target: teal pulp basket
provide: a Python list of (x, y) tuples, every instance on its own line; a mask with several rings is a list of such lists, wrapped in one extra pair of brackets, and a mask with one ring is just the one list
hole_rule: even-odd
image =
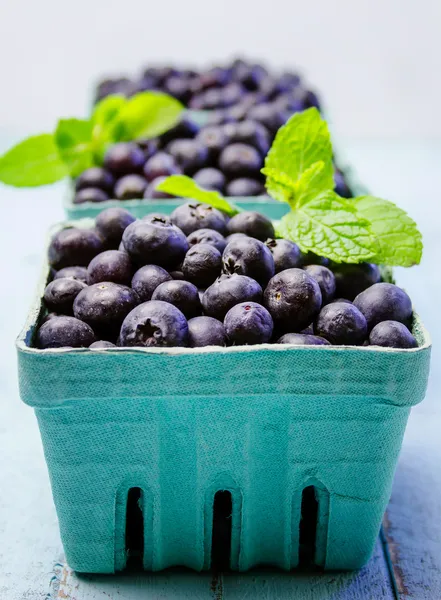
[(125, 531), (127, 498), (130, 488), (140, 488), (144, 539), (143, 568), (154, 571), (177, 565), (199, 570), (210, 569), (214, 494), (219, 491), (230, 491), (232, 500), (231, 569), (243, 571), (262, 564), (288, 570), (298, 566), (302, 491), (313, 485), (317, 506), (314, 563), (326, 569), (357, 569), (367, 562), (372, 552), (391, 490), (392, 480), (410, 408), (424, 398), (429, 370), (430, 340), (417, 316), (413, 328), (419, 347), (410, 350), (358, 347), (268, 345), (230, 348), (174, 349), (39, 350), (30, 347), (43, 309), (41, 300), (49, 271), (45, 270), (31, 314), (17, 343), (20, 391), (23, 401), (36, 410), (67, 560), (72, 569), (82, 572), (111, 573), (124, 569), (127, 559)]

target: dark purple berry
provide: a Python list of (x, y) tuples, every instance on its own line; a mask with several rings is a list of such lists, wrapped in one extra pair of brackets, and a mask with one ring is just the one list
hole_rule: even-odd
[(128, 174), (141, 172), (145, 162), (145, 158), (143, 152), (136, 143), (128, 142), (121, 142), (109, 147), (104, 156), (104, 167), (117, 177), (121, 177)]
[(44, 293), (44, 298), (45, 304), (48, 310), (60, 314), (69, 315), (73, 315), (73, 304), (76, 297), (82, 289), (86, 288), (86, 284), (80, 281), (70, 278), (57, 278), (48, 284)]
[(116, 250), (108, 250), (96, 256), (90, 263), (88, 267), (88, 284), (90, 285), (101, 282), (111, 282), (126, 285), (130, 285), (133, 272), (133, 268), (129, 257), (127, 253)]
[(44, 349), (55, 348), (69, 347), (73, 348), (88, 347), (95, 341), (95, 335), (90, 326), (74, 317), (66, 316), (57, 316), (45, 322), (38, 330), (36, 343), (38, 348)]
[(376, 325), (383, 321), (391, 320), (400, 322), (408, 326), (410, 324), (412, 316), (412, 304), (410, 299), (406, 292), (394, 284), (388, 283), (376, 283), (359, 294), (354, 301), (354, 305), (362, 312), (366, 319), (369, 331)]
[(82, 204), (90, 202), (93, 203), (99, 203), (107, 201), (109, 198), (108, 194), (102, 190), (98, 188), (83, 188), (75, 194), (73, 201), (74, 204)]
[(219, 346), (225, 346), (227, 342), (227, 338), (224, 326), (222, 322), (211, 317), (205, 316), (193, 317), (188, 321), (189, 337), (189, 346), (192, 347)]
[(250, 120), (246, 120), (239, 123), (234, 127), (234, 133), (230, 137), (230, 143), (242, 143), (254, 147), (264, 158), (270, 149), (270, 137), (268, 129), (265, 126), (258, 122)]
[(391, 320), (387, 320), (379, 323), (373, 328), (369, 336), (369, 341), (370, 345), (395, 348), (416, 348), (418, 345), (416, 339), (405, 325), (399, 322)]
[(197, 288), (191, 283), (187, 281), (177, 280), (170, 280), (159, 285), (152, 294), (152, 300), (154, 301), (158, 300), (172, 304), (178, 308), (183, 313), (187, 319), (200, 315), (202, 311)]
[(273, 256), (275, 268), (275, 274), (290, 268), (297, 268), (301, 266), (302, 262), (302, 256), (299, 247), (292, 241), (284, 239), (275, 239), (271, 238), (266, 240), (265, 244), (269, 249)]
[(325, 339), (319, 336), (300, 333), (287, 333), (278, 339), (276, 343), (282, 344), (305, 345), (329, 345), (329, 342)]
[(222, 255), (222, 269), (224, 273), (245, 275), (255, 280), (264, 288), (268, 282), (274, 276), (275, 270), (273, 257), (269, 249), (260, 241), (254, 238), (246, 237), (229, 242)]
[(259, 181), (255, 179), (243, 177), (231, 180), (226, 187), (226, 195), (229, 196), (241, 197), (258, 196), (265, 194), (265, 188), (263, 184)]
[(205, 314), (223, 321), (226, 314), (232, 307), (239, 303), (248, 301), (261, 302), (262, 298), (262, 288), (257, 282), (249, 277), (241, 275), (234, 274), (232, 275), (221, 275), (205, 292), (202, 300), (202, 304)]
[(320, 265), (309, 265), (303, 268), (310, 276), (316, 280), (320, 288), (322, 295), (322, 304), (325, 305), (332, 301), (334, 297), (336, 289), (336, 284), (334, 275), (331, 270), (324, 266)]
[(145, 302), (151, 300), (152, 295), (156, 288), (161, 284), (172, 279), (171, 275), (164, 269), (156, 265), (145, 265), (138, 270), (133, 277), (131, 284), (132, 288), (136, 293), (141, 302)]
[(87, 284), (87, 268), (82, 266), (81, 267), (77, 266), (72, 266), (70, 267), (66, 267), (56, 272), (54, 276), (54, 280), (64, 278), (76, 280)]
[(184, 117), (178, 124), (161, 135), (159, 139), (162, 147), (165, 147), (167, 144), (176, 139), (191, 139), (196, 137), (198, 133), (200, 128), (198, 124), (194, 121), (186, 117)]
[(125, 176), (118, 180), (115, 186), (115, 197), (120, 200), (138, 199), (142, 198), (147, 185), (147, 182), (145, 178), (136, 174), (131, 174)]
[(220, 252), (212, 245), (204, 243), (200, 243), (190, 247), (185, 257), (182, 267), (182, 271), (186, 280), (191, 282), (200, 288), (205, 288), (212, 284), (220, 274), (222, 265), (222, 257)]
[(174, 196), (165, 192), (161, 191), (157, 188), (167, 177), (157, 177), (148, 184), (145, 190), (143, 197), (147, 199), (167, 199), (174, 198)]
[(226, 147), (229, 142), (229, 140), (221, 126), (209, 125), (200, 130), (196, 138), (202, 145), (208, 149), (209, 157), (211, 161), (216, 161), (221, 151)]
[(143, 171), (144, 175), (149, 182), (151, 182), (159, 177), (167, 177), (174, 174), (179, 174), (182, 172), (176, 163), (175, 159), (171, 155), (164, 152), (159, 152), (152, 157), (145, 163)]
[(59, 270), (65, 267), (72, 266), (87, 266), (92, 259), (103, 250), (103, 242), (94, 230), (71, 227), (59, 231), (53, 237), (49, 247), (48, 253), (49, 263), (54, 269)]
[(212, 229), (203, 228), (193, 232), (187, 237), (190, 247), (200, 243), (205, 244), (209, 244), (213, 246), (222, 254), (227, 244), (226, 240), (222, 234)]
[(345, 303), (332, 303), (323, 307), (314, 325), (314, 330), (316, 334), (328, 340), (331, 344), (338, 345), (361, 345), (365, 341), (367, 334), (367, 325), (365, 317), (354, 305)]
[(381, 281), (381, 274), (377, 265), (369, 263), (362, 263), (360, 264), (337, 264), (332, 266), (336, 283), (336, 294), (346, 299), (353, 300), (356, 296), (369, 287)]
[(96, 218), (96, 228), (99, 234), (109, 245), (112, 245), (116, 248), (121, 241), (123, 233), (128, 226), (137, 219), (125, 209), (116, 207), (103, 210)]
[(93, 343), (89, 346), (89, 349), (93, 349), (95, 350), (100, 349), (113, 348), (117, 346), (111, 342), (103, 340), (100, 340)]
[(259, 177), (261, 168), (263, 167), (263, 158), (256, 149), (252, 146), (240, 143), (234, 143), (227, 146), (221, 153), (219, 159), (219, 166), (224, 174), (229, 178), (252, 177)]
[(251, 108), (248, 115), (249, 119), (256, 121), (264, 125), (269, 130), (270, 134), (275, 135), (279, 128), (283, 126), (288, 118), (288, 114), (275, 103), (262, 103)]
[(335, 192), (340, 196), (346, 198), (352, 198), (352, 193), (349, 187), (346, 182), (345, 178), (342, 172), (335, 170), (334, 174)]
[(195, 140), (183, 139), (171, 141), (167, 146), (167, 151), (175, 160), (182, 169), (186, 175), (192, 175), (207, 164), (209, 153), (208, 148), (195, 138)]
[(183, 231), (187, 236), (193, 232), (203, 228), (213, 229), (223, 234), (226, 232), (226, 219), (223, 213), (209, 205), (200, 203), (188, 202), (179, 206), (171, 213), (170, 217), (173, 223)]
[(114, 184), (114, 178), (110, 172), (100, 167), (92, 167), (82, 172), (75, 181), (75, 188), (77, 192), (85, 188), (98, 188), (109, 194), (112, 192)]
[(227, 313), (224, 320), (224, 326), (229, 341), (235, 345), (250, 345), (266, 343), (270, 341), (273, 330), (273, 321), (269, 312), (260, 304), (253, 302), (243, 302), (231, 308)]
[(174, 268), (182, 262), (189, 247), (186, 237), (182, 231), (164, 219), (155, 219), (150, 222), (144, 220), (136, 221), (127, 227), (123, 235), (123, 239), (124, 247), (134, 262), (140, 266), (150, 264), (154, 264), (167, 268)]
[(149, 301), (138, 306), (127, 315), (122, 325), (119, 341), (119, 346), (134, 347), (180, 347), (188, 345), (188, 326), (186, 318), (180, 310), (173, 305), (167, 302), (157, 301)]
[(235, 233), (244, 233), (261, 241), (265, 241), (269, 238), (274, 238), (275, 233), (274, 228), (270, 220), (259, 213), (252, 211), (244, 211), (239, 213), (229, 220), (227, 225), (227, 229), (230, 234)]
[(221, 171), (214, 168), (208, 167), (200, 170), (196, 172), (193, 178), (197, 184), (201, 187), (205, 189), (218, 191), (223, 194), (226, 180), (225, 177)]

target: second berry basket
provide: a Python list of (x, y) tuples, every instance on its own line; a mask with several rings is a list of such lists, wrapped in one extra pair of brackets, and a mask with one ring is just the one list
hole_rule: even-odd
[[(419, 348), (404, 350), (374, 347), (292, 346), (277, 345), (199, 349), (177, 348), (173, 349), (39, 350), (31, 346), (42, 311), (42, 296), (50, 270), (46, 268), (34, 306), (18, 342), (19, 387), (23, 401), (36, 409), (67, 561), (78, 572), (111, 573), (125, 569), (129, 552), (126, 519), (128, 499), (135, 492), (143, 512), (138, 528), (143, 534), (142, 567), (155, 571), (178, 565), (198, 570), (210, 569), (214, 499), (218, 492), (230, 492), (232, 511), (230, 567), (243, 572), (258, 565), (269, 565), (288, 570), (298, 566), (305, 540), (313, 549), (313, 562), (324, 569), (358, 569), (370, 558), (391, 491), (392, 481), (410, 408), (424, 398), (429, 369), (430, 340), (418, 316), (412, 326)], [(302, 500), (308, 489), (318, 513), (308, 541), (301, 529)]]

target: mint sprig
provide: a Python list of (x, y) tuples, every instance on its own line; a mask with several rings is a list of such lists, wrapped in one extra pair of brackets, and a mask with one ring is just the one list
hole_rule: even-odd
[(344, 200), (334, 192), (332, 157), (332, 147), (329, 132), (317, 109), (311, 108), (301, 113), (295, 114), (278, 132), (265, 161), (263, 172), (266, 176), (266, 186), (269, 194), (277, 200), (287, 202), (292, 210), (283, 217), (278, 225), (279, 234), (296, 242), (303, 252), (312, 252), (338, 262), (355, 263), (369, 261), (391, 266), (411, 266), (420, 263), (422, 251), (422, 238), (414, 221), (401, 209), (389, 201), (370, 196)]
[(157, 190), (176, 196), (183, 198), (190, 198), (209, 205), (225, 213), (231, 217), (240, 212), (240, 208), (226, 200), (219, 192), (205, 189), (201, 187), (190, 177), (183, 175), (171, 175), (156, 186)]
[(31, 137), (21, 142), (0, 157), (0, 182), (19, 187), (32, 187), (53, 183), (67, 176), (76, 177), (83, 171), (92, 166), (101, 164), (105, 151), (112, 143), (153, 138), (172, 128), (179, 120), (184, 109), (183, 105), (173, 97), (159, 92), (143, 92), (128, 98), (118, 95), (106, 97), (95, 108), (90, 119), (60, 119), (54, 132)]

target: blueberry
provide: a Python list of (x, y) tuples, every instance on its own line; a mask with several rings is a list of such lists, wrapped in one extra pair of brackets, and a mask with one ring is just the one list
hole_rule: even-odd
[(182, 231), (170, 223), (163, 219), (155, 219), (151, 222), (144, 220), (136, 221), (127, 227), (123, 235), (123, 240), (124, 246), (132, 259), (140, 266), (150, 264), (154, 264), (167, 268), (172, 268), (181, 263), (184, 258), (189, 246), (186, 237)]
[(252, 146), (240, 143), (234, 143), (228, 145), (221, 153), (219, 159), (219, 165), (224, 174), (231, 178), (248, 177), (260, 177), (260, 170), (263, 165), (263, 159), (257, 150)]
[(336, 290), (336, 284), (334, 275), (331, 270), (324, 266), (320, 265), (309, 265), (303, 268), (312, 278), (316, 280), (320, 288), (322, 295), (322, 301), (323, 305), (327, 304), (332, 301)]
[(225, 240), (227, 244), (240, 238), (246, 238), (251, 237), (243, 233), (235, 233), (228, 235), (225, 239)]
[[(300, 331), (301, 334), (309, 335), (313, 335), (314, 333), (314, 324), (312, 323), (307, 327)], [(292, 335), (294, 335), (293, 333)]]
[(152, 300), (164, 301), (174, 305), (184, 314), (187, 319), (200, 315), (202, 311), (198, 291), (195, 285), (187, 281), (179, 280), (171, 280), (160, 284), (154, 291), (152, 295)]
[(244, 197), (265, 195), (265, 188), (263, 184), (255, 179), (244, 177), (240, 178), (234, 179), (229, 182), (226, 188), (226, 195), (229, 196)]
[(148, 139), (146, 140), (136, 140), (136, 144), (140, 147), (143, 152), (145, 160), (146, 161), (155, 155), (158, 151), (158, 141), (154, 139)]
[(227, 228), (229, 233), (244, 233), (259, 240), (264, 241), (269, 238), (273, 238), (275, 234), (273, 225), (269, 219), (257, 212), (251, 211), (243, 211), (234, 216), (228, 223)]
[(56, 272), (54, 276), (54, 280), (64, 278), (76, 280), (87, 284), (87, 268), (82, 266), (81, 267), (77, 266), (69, 266), (71, 267), (66, 267)]
[(410, 324), (412, 316), (412, 304), (410, 299), (406, 292), (394, 284), (388, 283), (376, 283), (359, 294), (354, 300), (354, 304), (363, 314), (367, 321), (369, 331), (376, 325), (382, 321), (391, 320), (400, 322), (406, 325)]
[(95, 335), (90, 326), (74, 317), (66, 316), (57, 316), (45, 322), (39, 329), (37, 335), (37, 347), (43, 349), (69, 347), (75, 348), (84, 347), (89, 347), (95, 340)]
[(328, 340), (331, 344), (340, 345), (361, 345), (365, 341), (367, 334), (367, 323), (365, 318), (358, 308), (351, 304), (335, 302), (324, 306), (320, 312), (314, 325), (314, 330), (316, 334)]
[(264, 304), (269, 311), (277, 325), (285, 332), (296, 332), (300, 331), (310, 324), (319, 313), (322, 302), (321, 292), (318, 283), (303, 270), (295, 268), (291, 268), (276, 274), (269, 282), (264, 294)]
[(405, 325), (399, 322), (391, 320), (387, 320), (379, 323), (373, 328), (369, 336), (369, 344), (379, 346), (397, 348), (414, 348), (418, 345), (415, 338)]
[(137, 304), (138, 300), (134, 291), (128, 287), (111, 282), (100, 282), (84, 288), (77, 296), (74, 303), (74, 314), (76, 318), (80, 319), (91, 326), (96, 333), (100, 333), (104, 340), (109, 337), (116, 337), (120, 326), (125, 317)]
[(215, 190), (223, 193), (225, 186), (225, 177), (221, 171), (217, 169), (208, 167), (200, 170), (196, 172), (193, 178), (199, 186), (209, 190)]
[(288, 117), (287, 111), (282, 110), (276, 103), (263, 103), (252, 107), (250, 110), (248, 115), (249, 119), (256, 121), (264, 125), (269, 130), (270, 134), (275, 135), (280, 127), (284, 125)]
[(165, 347), (188, 346), (188, 324), (186, 319), (180, 310), (168, 302), (156, 301), (149, 301), (138, 306), (127, 315), (122, 325), (119, 341), (119, 345), (131, 347), (135, 346), (148, 347)]
[(120, 200), (138, 199), (142, 198), (147, 185), (147, 182), (145, 178), (137, 174), (131, 174), (122, 177), (117, 182), (115, 186), (115, 197)]
[(92, 259), (103, 250), (103, 242), (95, 231), (91, 229), (83, 229), (73, 227), (64, 229), (55, 234), (52, 239), (48, 251), (49, 264), (56, 270), (70, 266), (87, 266)]
[(275, 274), (287, 269), (300, 267), (302, 262), (302, 256), (299, 247), (293, 242), (291, 240), (270, 238), (266, 240), (265, 244), (269, 249), (273, 256), (275, 268)]
[(100, 167), (92, 167), (82, 172), (75, 182), (75, 188), (77, 192), (85, 188), (98, 188), (109, 194), (112, 192), (114, 184), (114, 178), (110, 172)]
[(234, 142), (246, 144), (255, 148), (260, 153), (262, 157), (265, 157), (269, 150), (270, 146), (270, 135), (268, 130), (265, 126), (258, 122), (250, 120), (246, 120), (237, 124), (234, 129), (234, 133), (230, 137), (230, 142)]
[(267, 343), (270, 341), (273, 330), (273, 321), (269, 312), (261, 305), (255, 302), (241, 302), (243, 303), (237, 304), (228, 311), (224, 320), (224, 325), (227, 336), (230, 342), (235, 345), (249, 345)]
[(352, 198), (352, 192), (347, 184), (343, 173), (336, 169), (334, 173), (335, 192), (342, 197), (347, 198)]
[(354, 303), (349, 300), (344, 298), (337, 298), (332, 300), (333, 304), (335, 302), (340, 302), (349, 304), (353, 304)]
[(98, 188), (84, 188), (77, 192), (74, 197), (73, 202), (75, 204), (82, 204), (90, 202), (95, 203), (99, 203), (107, 201), (109, 198), (108, 194), (102, 190)]
[(187, 237), (190, 247), (200, 243), (205, 244), (209, 244), (213, 246), (221, 253), (223, 252), (227, 244), (226, 240), (222, 234), (215, 230), (206, 228), (202, 228), (193, 232)]
[(369, 263), (363, 263), (359, 264), (343, 264), (333, 265), (332, 269), (336, 280), (336, 295), (352, 300), (363, 291), (374, 284), (381, 281), (381, 274), (377, 265)]
[(174, 174), (179, 174), (182, 172), (175, 160), (171, 155), (164, 152), (159, 152), (145, 162), (143, 171), (145, 178), (150, 182), (151, 182), (159, 177), (167, 177)]
[(60, 314), (73, 315), (73, 302), (80, 291), (86, 287), (86, 284), (80, 281), (70, 278), (57, 278), (48, 284), (44, 293), (44, 298), (45, 304), (48, 310)]
[(158, 185), (164, 181), (167, 177), (157, 177), (148, 184), (144, 192), (143, 197), (147, 199), (167, 199), (174, 198), (174, 196), (165, 192), (161, 191), (157, 189)]
[(100, 236), (110, 245), (117, 247), (121, 241), (124, 230), (133, 222), (136, 220), (134, 216), (125, 209), (116, 207), (103, 210), (96, 218), (96, 228)]
[(187, 236), (193, 232), (203, 228), (213, 229), (223, 234), (226, 232), (226, 219), (224, 214), (218, 210), (206, 204), (188, 202), (179, 206), (171, 213), (170, 217), (173, 223), (183, 231)]
[(169, 130), (161, 135), (159, 139), (162, 147), (164, 147), (174, 139), (183, 139), (187, 138), (190, 139), (195, 138), (198, 133), (200, 128), (198, 124), (194, 121), (187, 117), (183, 117), (179, 123)]
[(222, 269), (224, 273), (235, 273), (248, 276), (257, 281), (264, 288), (275, 272), (274, 259), (269, 249), (260, 241), (254, 238), (249, 237), (247, 238), (240, 238), (234, 241), (229, 242), (224, 251), (222, 257)]
[(113, 348), (117, 346), (111, 342), (103, 340), (100, 340), (93, 343), (89, 346), (89, 349), (98, 349)]
[(188, 78), (184, 78), (179, 76), (170, 76), (164, 83), (164, 91), (170, 95), (177, 99), (184, 104), (188, 103), (192, 96), (192, 82)]
[(220, 153), (228, 144), (229, 140), (222, 127), (211, 125), (209, 125), (200, 130), (199, 133), (195, 139), (205, 146), (208, 150), (210, 161), (216, 161)]
[(180, 270), (173, 270), (175, 271), (170, 271), (170, 275), (173, 280), (177, 280), (181, 281), (185, 280), (185, 277), (182, 271)]
[(172, 280), (171, 275), (164, 269), (156, 265), (145, 265), (138, 270), (133, 277), (131, 284), (132, 288), (136, 293), (141, 302), (145, 302), (151, 299), (153, 293), (158, 286), (162, 283)]
[(195, 138), (195, 140), (183, 139), (179, 139), (171, 142), (167, 145), (167, 150), (180, 166), (186, 175), (192, 175), (207, 164), (209, 153), (208, 148)]
[(236, 82), (231, 82), (223, 88), (222, 92), (222, 96), (221, 100), (224, 107), (228, 107), (236, 104), (242, 100), (246, 92), (244, 88), (240, 83)]
[(276, 343), (282, 344), (305, 345), (329, 345), (329, 343), (326, 339), (319, 336), (300, 333), (287, 333), (278, 339)]
[(262, 288), (256, 281), (247, 276), (235, 274), (231, 275), (225, 274), (219, 277), (205, 292), (203, 296), (202, 303), (204, 311), (207, 315), (218, 319), (223, 320), (226, 314), (232, 307), (241, 302), (248, 301), (261, 302), (262, 298)]
[(135, 143), (129, 142), (121, 142), (109, 147), (104, 156), (104, 167), (110, 171), (117, 177), (132, 173), (140, 173), (145, 162), (144, 152)]
[(294, 94), (290, 93), (284, 93), (275, 98), (274, 104), (280, 108), (284, 112), (291, 115), (297, 112), (302, 112), (305, 108), (305, 104), (303, 99)]
[(222, 257), (220, 252), (212, 245), (204, 243), (199, 243), (191, 247), (187, 253), (182, 266), (182, 271), (186, 279), (201, 288), (205, 288), (212, 284), (216, 278), (220, 275), (222, 263)]
[(157, 221), (170, 225), (172, 225), (171, 221), (170, 216), (164, 213), (156, 212), (152, 212), (142, 217), (142, 220), (148, 222), (153, 223)]
[(325, 266), (329, 267), (331, 263), (329, 259), (325, 257), (318, 256), (318, 255), (312, 252), (301, 253), (301, 262), (303, 266), (306, 266), (312, 264)]
[(225, 346), (227, 342), (227, 338), (224, 326), (222, 322), (211, 317), (205, 316), (193, 317), (188, 321), (189, 337), (189, 346), (192, 347), (219, 346)]
[(111, 282), (126, 285), (130, 285), (133, 268), (129, 257), (127, 253), (116, 250), (108, 250), (96, 256), (90, 263), (88, 267), (88, 284), (90, 285), (101, 282)]

